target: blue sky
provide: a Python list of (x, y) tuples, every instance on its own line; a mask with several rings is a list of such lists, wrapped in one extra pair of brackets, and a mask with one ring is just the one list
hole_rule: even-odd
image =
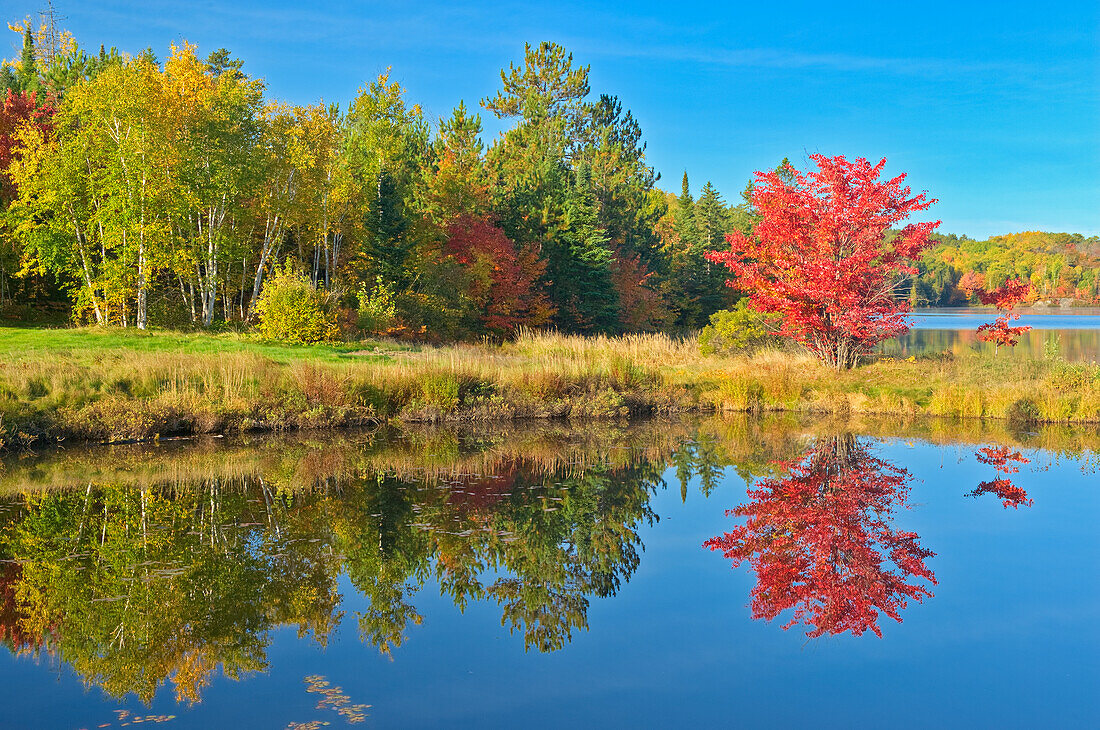
[[(246, 61), (245, 70), (266, 80), (271, 95), (298, 104), (322, 99), (346, 104), (360, 85), (388, 67), (432, 118), (447, 114), (460, 99), (472, 105), (498, 88), (500, 68), (521, 57), (523, 41), (555, 40), (570, 49), (578, 61), (592, 66), (592, 91), (617, 94), (643, 125), (650, 161), (662, 175), (661, 187), (676, 190), (686, 168), (694, 191), (709, 179), (731, 200), (756, 170), (773, 166), (785, 155), (801, 167), (811, 153), (889, 158), (889, 172), (908, 172), (914, 189), (926, 189), (941, 202), (932, 209), (945, 231), (976, 236), (1035, 229), (1100, 234), (1100, 2), (796, 3), (593, 2), (390, 3), (175, 0), (55, 0), (67, 26), (85, 46), (114, 45), (131, 53), (150, 45), (163, 58), (170, 42), (186, 38), (205, 52), (224, 46)], [(38, 9), (40, 1), (3, 0), (12, 19)], [(488, 138), (500, 128), (487, 119)]]

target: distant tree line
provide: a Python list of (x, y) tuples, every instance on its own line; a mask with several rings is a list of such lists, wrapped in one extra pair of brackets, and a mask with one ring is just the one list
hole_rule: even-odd
[(1049, 233), (1036, 231), (994, 236), (982, 241), (952, 234), (937, 237), (939, 243), (924, 253), (918, 267), (919, 273), (910, 289), (910, 301), (915, 306), (958, 306), (978, 303), (976, 291), (983, 288), (994, 289), (1013, 279), (1022, 279), (1031, 284), (1030, 300), (1054, 303), (1068, 299), (1079, 304), (1100, 304), (1100, 284), (1097, 274), (1100, 269), (1100, 237), (1066, 233)]

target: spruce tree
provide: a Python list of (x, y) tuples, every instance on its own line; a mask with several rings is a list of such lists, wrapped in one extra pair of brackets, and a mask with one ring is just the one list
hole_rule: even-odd
[(694, 212), (694, 202), (690, 192), (688, 176), (686, 170), (683, 175), (681, 195), (677, 199), (677, 205), (674, 218), (674, 230), (679, 240), (679, 250), (684, 251), (694, 248), (698, 243), (698, 234)]
[(565, 229), (559, 237), (564, 250), (549, 257), (548, 275), (554, 283), (551, 294), (558, 311), (558, 324), (567, 330), (590, 333), (614, 331), (618, 321), (618, 298), (611, 281), (611, 267), (614, 257), (606, 231), (599, 226), (597, 200), (592, 187), (591, 174), (587, 166), (581, 165), (578, 169), (564, 206), (563, 224)]
[(16, 78), (19, 90), (26, 92), (38, 91), (41, 86), (38, 74), (36, 53), (32, 33), (29, 24), (24, 33), (24, 39), (19, 68)]
[(727, 231), (727, 212), (724, 202), (712, 183), (708, 181), (701, 190), (699, 198), (695, 205), (694, 215), (699, 236), (699, 241), (706, 250), (716, 250), (722, 247)]

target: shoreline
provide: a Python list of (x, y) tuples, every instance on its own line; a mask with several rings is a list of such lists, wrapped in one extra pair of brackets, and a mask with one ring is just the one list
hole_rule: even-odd
[(1088, 460), (1100, 452), (1100, 428), (1044, 425), (1029, 429), (1014, 428), (1004, 421), (962, 421), (927, 416), (903, 420), (873, 416), (838, 418), (773, 414), (681, 414), (676, 417), (578, 422), (556, 421), (489, 423), (386, 425), (378, 428), (272, 434), (202, 435), (145, 443), (87, 444), (37, 448), (23, 454), (8, 454), (0, 464), (0, 494), (23, 489), (85, 488), (89, 480), (150, 486), (212, 476), (231, 480), (259, 472), (268, 481), (291, 476), (298, 488), (321, 483), (328, 476), (374, 470), (442, 480), (491, 471), (492, 465), (526, 463), (548, 469), (577, 464), (578, 455), (624, 464), (659, 454), (661, 461), (682, 446), (706, 441), (730, 453), (800, 453), (808, 438), (845, 434), (884, 441), (973, 448), (990, 444), (1050, 453), (1060, 458)]
[[(167, 332), (132, 335), (111, 331), (75, 330), (56, 337), (44, 330), (14, 335), (0, 331), (0, 449), (15, 449), (61, 442), (123, 443), (208, 434), (343, 430), (392, 423), (500, 423), (559, 420), (605, 420), (681, 414), (736, 413), (787, 413), (812, 416), (942, 417), (1027, 423), (1100, 424), (1100, 367), (1091, 364), (980, 355), (875, 359), (849, 371), (835, 371), (796, 351), (766, 350), (750, 355), (702, 356), (693, 339), (656, 335), (585, 337), (529, 332), (501, 345), (406, 346), (395, 343), (351, 343), (342, 346), (282, 347), (239, 337)], [(4, 337), (18, 337), (18, 347)]]

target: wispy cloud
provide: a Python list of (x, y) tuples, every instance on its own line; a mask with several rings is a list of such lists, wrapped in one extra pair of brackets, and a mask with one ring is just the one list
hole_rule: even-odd
[(832, 52), (812, 53), (776, 48), (707, 49), (680, 46), (611, 45), (604, 44), (595, 51), (608, 56), (718, 65), (736, 67), (849, 72), (878, 72), (900, 75), (923, 76), (945, 76), (961, 74), (1025, 73), (1028, 68), (1025, 64), (1008, 61), (975, 62), (946, 58), (881, 57)]

